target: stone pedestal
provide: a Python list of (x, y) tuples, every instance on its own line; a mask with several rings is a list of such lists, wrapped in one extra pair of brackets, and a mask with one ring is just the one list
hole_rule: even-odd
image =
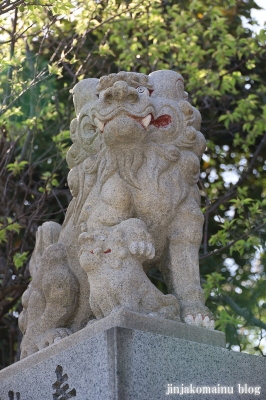
[(78, 400), (158, 400), (171, 398), (177, 398), (181, 395), (189, 399), (266, 399), (265, 369), (266, 363), (265, 358), (227, 351), (224, 347), (224, 334), (167, 320), (161, 320), (127, 311), (122, 310), (101, 320), (39, 352), (22, 360), (0, 372), (0, 400), (46, 400), (57, 399), (62, 400), (72, 398)]

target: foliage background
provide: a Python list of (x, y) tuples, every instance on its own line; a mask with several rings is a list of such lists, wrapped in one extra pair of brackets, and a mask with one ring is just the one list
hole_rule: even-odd
[[(247, 17), (251, 24), (250, 8), (259, 8), (253, 0), (175, 0), (133, 1), (109, 0), (103, 1), (67, 0), (5, 0), (0, 3), (0, 96), (1, 100), (0, 117), (0, 311), (0, 369), (18, 360), (21, 335), (17, 325), (18, 314), (21, 310), (21, 296), (30, 281), (28, 263), (34, 244), (36, 230), (44, 221), (53, 220), (62, 223), (67, 206), (71, 198), (66, 181), (68, 170), (64, 157), (71, 143), (69, 137), (69, 124), (74, 115), (70, 89), (83, 77), (97, 77), (122, 70), (148, 73), (158, 69), (172, 69), (182, 73), (193, 104), (200, 110), (203, 119), (202, 131), (208, 142), (207, 150), (202, 162), (202, 171), (199, 184), (202, 196), (202, 206), (205, 216), (204, 235), (200, 253), (200, 271), (208, 305), (217, 317), (216, 328), (226, 332), (227, 348), (265, 356), (266, 303), (265, 294), (266, 158), (265, 154), (266, 134), (265, 46), (266, 34), (264, 29), (257, 34), (243, 26), (241, 16)], [(165, 287), (157, 271), (151, 271), (150, 278), (164, 292)]]

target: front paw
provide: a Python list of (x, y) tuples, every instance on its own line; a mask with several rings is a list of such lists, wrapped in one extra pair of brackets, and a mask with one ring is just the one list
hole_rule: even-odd
[(185, 323), (192, 325), (205, 327), (206, 328), (214, 331), (215, 323), (214, 319), (210, 319), (210, 317), (209, 316), (205, 316), (201, 314), (197, 314), (196, 316), (189, 314), (184, 318)]
[(211, 330), (214, 330), (215, 324), (214, 316), (213, 315), (207, 307), (201, 304), (196, 305), (196, 303), (194, 306), (182, 307), (182, 318), (185, 323), (192, 325), (204, 327)]

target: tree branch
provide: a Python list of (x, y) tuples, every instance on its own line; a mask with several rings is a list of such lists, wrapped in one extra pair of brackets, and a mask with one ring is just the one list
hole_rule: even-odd
[(252, 325), (259, 327), (266, 330), (266, 323), (264, 323), (260, 320), (253, 316), (253, 314), (248, 310), (242, 308), (236, 304), (234, 300), (230, 297), (226, 295), (221, 295), (219, 298), (224, 302), (228, 304), (239, 316), (243, 317), (246, 321)]
[(249, 174), (252, 170), (259, 154), (266, 143), (266, 133), (265, 133), (253, 156), (249, 165), (247, 169), (241, 176), (237, 183), (234, 185), (222, 196), (214, 203), (207, 208), (205, 212), (205, 215), (212, 213), (222, 204), (223, 204), (233, 197), (234, 194), (238, 186), (240, 186), (245, 180)]
[[(12, 60), (14, 53), (16, 40), (15, 37), (17, 26), (17, 17), (18, 11), (16, 7), (15, 9), (14, 18), (12, 22), (13, 22), (12, 25), (11, 41), (10, 48), (10, 60)], [(7, 100), (10, 96), (11, 92), (11, 83), (13, 72), (13, 67), (11, 64), (8, 69), (7, 78), (6, 90), (5, 97), (3, 103), (4, 104), (6, 104)]]
[(266, 222), (264, 222), (256, 227), (255, 227), (251, 230), (245, 233), (236, 239), (230, 242), (225, 246), (212, 252), (210, 252), (199, 257), (199, 259), (200, 261), (207, 258), (218, 254), (226, 249), (231, 247), (232, 246), (237, 242), (245, 238), (251, 234), (251, 233), (256, 231), (260, 229), (265, 226), (266, 226)]

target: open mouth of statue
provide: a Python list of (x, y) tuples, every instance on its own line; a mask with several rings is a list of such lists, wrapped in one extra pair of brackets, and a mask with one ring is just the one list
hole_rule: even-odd
[[(146, 115), (148, 116), (143, 117), (139, 117), (131, 115), (126, 115), (129, 117), (135, 120), (140, 123), (143, 127), (145, 129), (146, 129), (151, 125), (152, 125), (158, 128), (164, 128), (168, 126), (171, 122), (172, 120), (170, 115), (166, 114), (164, 114), (155, 119), (151, 113), (150, 113)], [(104, 122), (100, 121), (96, 116), (94, 119), (94, 124), (98, 127), (101, 132), (103, 132), (104, 128), (108, 122), (115, 118), (113, 118), (109, 120)]]

